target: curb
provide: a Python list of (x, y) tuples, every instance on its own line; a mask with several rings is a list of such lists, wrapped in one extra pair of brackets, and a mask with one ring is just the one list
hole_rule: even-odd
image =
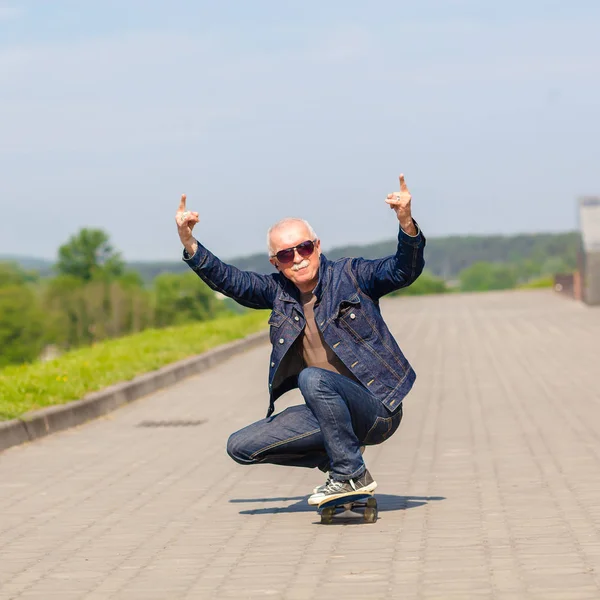
[(121, 406), (151, 393), (179, 382), (183, 378), (200, 373), (217, 364), (233, 356), (266, 342), (269, 336), (268, 331), (262, 331), (210, 350), (204, 353), (164, 366), (157, 370), (135, 377), (133, 380), (116, 384), (99, 391), (90, 393), (80, 400), (27, 413), (21, 418), (0, 422), (0, 452), (10, 447), (41, 438), (56, 432), (76, 426), (112, 411)]

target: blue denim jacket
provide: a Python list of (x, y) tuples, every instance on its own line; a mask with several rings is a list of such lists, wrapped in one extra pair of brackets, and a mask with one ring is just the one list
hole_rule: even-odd
[[(396, 410), (414, 383), (416, 375), (391, 334), (380, 313), (379, 300), (382, 296), (413, 283), (423, 270), (425, 238), (419, 229), (417, 236), (410, 236), (400, 229), (396, 254), (382, 259), (345, 258), (331, 262), (322, 254), (320, 258), (319, 281), (314, 293), (317, 297), (314, 310), (316, 322), (326, 342), (358, 380), (391, 412)], [(199, 243), (197, 252), (190, 258), (185, 250), (183, 259), (209, 287), (222, 293), (247, 307), (272, 310), (269, 320), (272, 349), (269, 373), (270, 404), (267, 416), (273, 413), (275, 399), (296, 386), (301, 366), (294, 344), (303, 330), (305, 323), (299, 292), (295, 285), (279, 272), (267, 275), (241, 270), (223, 262)]]

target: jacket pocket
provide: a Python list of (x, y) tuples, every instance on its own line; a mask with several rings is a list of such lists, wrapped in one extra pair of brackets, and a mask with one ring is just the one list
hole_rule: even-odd
[(337, 314), (338, 323), (356, 339), (359, 341), (365, 341), (373, 338), (375, 333), (371, 324), (365, 314), (365, 311), (361, 304), (360, 297), (357, 295), (349, 299), (341, 301), (338, 308), (338, 316)]
[(397, 411), (388, 417), (382, 417), (378, 416), (366, 435), (362, 443), (366, 445), (376, 445), (381, 443), (390, 437), (398, 428), (402, 419), (403, 410), (401, 406)]
[(286, 320), (286, 316), (281, 313), (276, 311), (272, 311), (268, 323), (270, 327), (270, 338), (271, 342), (274, 346), (279, 344), (279, 340), (282, 339), (282, 332), (284, 328), (282, 326)]

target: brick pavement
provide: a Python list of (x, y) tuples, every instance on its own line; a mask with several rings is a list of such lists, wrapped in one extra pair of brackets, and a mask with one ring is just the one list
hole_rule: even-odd
[[(383, 303), (384, 314), (418, 373), (417, 385), (405, 402), (405, 418), (398, 432), (384, 445), (368, 448), (364, 457), (379, 484), (380, 521), (373, 525), (363, 524), (320, 526), (316, 513), (306, 505), (306, 494), (323, 479), (317, 471), (270, 466), (240, 467), (227, 457), (224, 448), (228, 433), (264, 415), (268, 348), (263, 346), (86, 425), (0, 453), (0, 599), (88, 599), (305, 598), (544, 599), (600, 599), (600, 311), (544, 292), (514, 292), (389, 300)], [(139, 427), (140, 422), (162, 420), (206, 421), (202, 424), (176, 427)], [(279, 406), (300, 401), (294, 392)]]

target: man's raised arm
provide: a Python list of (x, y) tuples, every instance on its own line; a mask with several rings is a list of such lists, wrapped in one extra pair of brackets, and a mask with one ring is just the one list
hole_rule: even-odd
[(380, 259), (368, 260), (360, 258), (354, 259), (353, 266), (359, 284), (364, 293), (376, 300), (388, 293), (409, 285), (415, 281), (422, 272), (424, 265), (424, 249), (426, 242), (425, 238), (412, 216), (411, 204), (412, 198), (405, 181), (404, 175), (400, 175), (400, 191), (387, 195), (386, 202), (395, 213), (400, 225), (397, 250), (395, 255)]
[(248, 271), (244, 271), (223, 262), (198, 242), (193, 235), (194, 226), (199, 222), (199, 213), (186, 210), (186, 195), (183, 194), (175, 217), (179, 236), (184, 248), (183, 259), (209, 287), (226, 295), (245, 307), (261, 309), (272, 308), (273, 300), (277, 290), (276, 275), (264, 275)]

